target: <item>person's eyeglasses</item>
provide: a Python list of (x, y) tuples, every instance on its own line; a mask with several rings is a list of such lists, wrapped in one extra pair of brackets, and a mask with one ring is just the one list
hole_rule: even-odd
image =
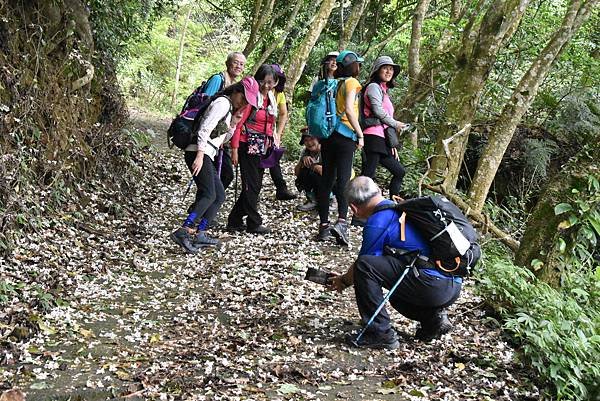
[(231, 65), (236, 66), (244, 67), (245, 63), (245, 62), (238, 61), (235, 61), (231, 62)]
[(261, 80), (257, 82), (261, 85), (270, 86), (276, 86), (278, 82), (279, 81), (265, 80)]

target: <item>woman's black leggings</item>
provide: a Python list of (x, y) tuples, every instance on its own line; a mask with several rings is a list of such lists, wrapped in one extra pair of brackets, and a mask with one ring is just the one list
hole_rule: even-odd
[[(210, 222), (215, 218), (225, 198), (224, 188), (220, 180), (216, 175), (216, 171), (211, 159), (206, 155), (204, 155), (203, 164), (201, 170), (194, 178), (197, 189), (195, 199), (188, 211), (189, 214), (184, 223), (184, 226), (192, 228), (198, 228), (203, 218)], [(186, 151), (184, 156), (186, 164), (190, 170), (195, 159), (197, 152)]]
[(321, 141), (321, 152), (323, 171), (321, 185), (318, 191), (317, 199), (320, 224), (329, 223), (329, 195), (333, 188), (338, 204), (338, 218), (346, 219), (348, 211), (348, 202), (344, 195), (344, 190), (352, 174), (353, 156), (356, 149), (356, 143), (352, 140), (336, 132), (334, 132), (330, 137)]
[(384, 154), (376, 152), (364, 152), (363, 165), (361, 175), (374, 178), (377, 166), (380, 165), (387, 169), (392, 175), (389, 187), (390, 194), (390, 198), (395, 195), (399, 195), (405, 174), (405, 169), (399, 161), (390, 154)]

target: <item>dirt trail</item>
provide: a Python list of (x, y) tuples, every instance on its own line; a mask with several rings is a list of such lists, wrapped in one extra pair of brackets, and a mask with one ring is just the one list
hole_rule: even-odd
[[(350, 250), (311, 241), (316, 229), (316, 215), (295, 211), (296, 201), (275, 202), (273, 184), (267, 175), (260, 208), (273, 232), (263, 237), (246, 234), (230, 235), (224, 232), (224, 219), (231, 206), (234, 190), (230, 188), (215, 232), (225, 243), (219, 250), (207, 250), (199, 255), (185, 255), (169, 241), (168, 234), (178, 226), (192, 197), (181, 200), (188, 175), (178, 152), (164, 148), (164, 133), (169, 121), (135, 111), (131, 117), (138, 128), (156, 133), (154, 150), (146, 154), (146, 171), (161, 178), (155, 186), (141, 181), (139, 197), (122, 207), (127, 213), (97, 210), (85, 224), (86, 232), (74, 231), (67, 222), (39, 235), (34, 233), (20, 246), (21, 261), (11, 260), (8, 266), (23, 266), (22, 260), (33, 260), (44, 268), (57, 269), (30, 255), (41, 247), (55, 249), (72, 263), (89, 269), (89, 274), (76, 277), (66, 301), (41, 318), (44, 329), (31, 340), (12, 343), (17, 360), (0, 368), (0, 383), (5, 387), (16, 385), (27, 390), (29, 400), (94, 400), (119, 398), (140, 399), (255, 400), (429, 400), (497, 400), (538, 399), (538, 390), (529, 382), (528, 373), (515, 361), (514, 353), (491, 318), (487, 318), (480, 299), (471, 293), (472, 280), (450, 313), (456, 330), (429, 345), (412, 340), (416, 325), (391, 312), (403, 341), (399, 349), (392, 352), (349, 349), (342, 341), (344, 334), (356, 326), (358, 317), (351, 290), (341, 295), (325, 292), (321, 286), (302, 280), (308, 266), (344, 271), (359, 249), (360, 229), (352, 228), (352, 246)], [(291, 183), (291, 162), (284, 166), (287, 180)]]

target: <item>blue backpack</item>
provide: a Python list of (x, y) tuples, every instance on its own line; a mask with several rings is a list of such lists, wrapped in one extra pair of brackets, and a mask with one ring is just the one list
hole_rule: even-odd
[(306, 119), (310, 135), (320, 139), (325, 139), (329, 137), (338, 125), (339, 121), (339, 117), (336, 113), (336, 97), (338, 85), (338, 80), (334, 79), (324, 79), (316, 82), (311, 93), (311, 96), (306, 109)]

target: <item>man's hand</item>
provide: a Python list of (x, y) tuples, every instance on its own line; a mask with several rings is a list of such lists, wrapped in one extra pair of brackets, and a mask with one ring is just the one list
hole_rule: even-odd
[(232, 164), (237, 167), (239, 159), (238, 156), (238, 148), (232, 148), (231, 151), (231, 156)]
[(331, 273), (335, 275), (335, 276), (330, 278), (329, 281), (330, 285), (329, 283), (328, 289), (333, 291), (337, 291), (341, 293), (344, 289), (346, 289), (349, 285), (346, 284), (347, 279), (345, 274), (341, 275), (339, 275), (336, 273)]
[(305, 156), (302, 158), (302, 162), (305, 168), (309, 168), (313, 165), (315, 161), (314, 160), (311, 156)]
[(393, 157), (397, 160), (399, 160), (399, 157), (398, 152), (396, 148), (392, 148), (391, 151)]
[(313, 171), (319, 175), (322, 175), (322, 169), (323, 169), (322, 165), (318, 164), (314, 164), (312, 168)]

